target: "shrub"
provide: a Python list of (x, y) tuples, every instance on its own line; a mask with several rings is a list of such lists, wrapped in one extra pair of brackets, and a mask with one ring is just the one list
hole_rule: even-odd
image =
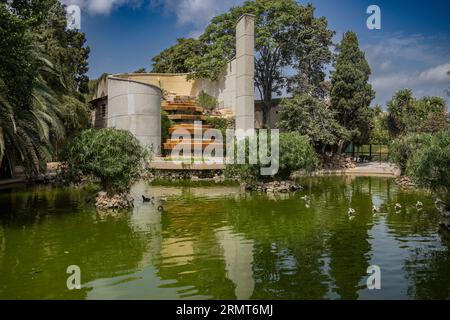
[(422, 145), (428, 144), (431, 138), (431, 134), (422, 134), (412, 133), (398, 138), (391, 143), (389, 151), (389, 156), (390, 160), (399, 165), (402, 173), (406, 173), (406, 169), (408, 165), (408, 161), (412, 160), (418, 154), (418, 150), (424, 146)]
[(294, 132), (290, 133), (280, 133), (280, 160), (278, 176), (286, 179), (293, 171), (303, 170), (310, 172), (314, 171), (319, 165), (319, 160), (310, 140), (307, 136), (303, 136), (297, 133)]
[[(288, 178), (292, 172), (299, 170), (304, 170), (308, 172), (311, 172), (317, 168), (319, 164), (319, 161), (316, 153), (308, 137), (294, 132), (290, 133), (281, 133), (279, 143), (279, 171), (273, 178), (279, 178), (284, 179)], [(262, 176), (260, 170), (262, 166), (260, 164), (254, 165), (244, 164), (246, 165), (232, 164), (226, 167), (225, 172), (225, 176), (229, 178), (234, 178), (238, 177), (240, 180), (248, 182), (254, 182), (268, 177)], [(248, 146), (247, 148), (247, 162), (248, 164)]]
[(218, 103), (217, 99), (214, 97), (208, 94), (202, 90), (199, 94), (197, 98), (197, 102), (200, 106), (208, 111), (212, 111), (213, 110), (217, 107)]
[(408, 161), (407, 168), (407, 172), (412, 176), (416, 177), (421, 184), (432, 189), (440, 198), (446, 206), (447, 210), (450, 210), (450, 130), (446, 130), (435, 134), (430, 140), (428, 144), (423, 145), (421, 150), (416, 150), (417, 155)]
[(170, 119), (168, 115), (164, 110), (161, 114), (161, 140), (162, 144), (166, 142), (168, 138), (169, 139), (170, 139), (170, 135), (169, 130), (171, 126), (172, 128), (173, 123), (171, 119)]
[(107, 129), (91, 129), (83, 131), (66, 145), (62, 154), (62, 158), (65, 164), (67, 176), (73, 179), (79, 178), (82, 176), (93, 176), (99, 179), (104, 190), (111, 194), (128, 190), (131, 185), (139, 176), (143, 167), (144, 161), (147, 155), (147, 151), (141, 146), (139, 142), (131, 133), (127, 131), (109, 128)]
[(211, 126), (211, 127), (220, 131), (225, 139), (226, 134), (226, 130), (235, 126), (234, 119), (229, 119), (221, 117), (207, 117), (206, 122), (206, 124)]

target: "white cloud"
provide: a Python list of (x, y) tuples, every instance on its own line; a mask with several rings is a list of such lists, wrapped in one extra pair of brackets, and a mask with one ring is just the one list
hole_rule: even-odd
[(63, 3), (68, 5), (73, 4), (79, 5), (81, 9), (91, 14), (97, 14), (106, 15), (115, 9), (126, 5), (135, 7), (148, 6), (155, 10), (161, 10), (168, 14), (174, 14), (176, 18), (175, 24), (189, 26), (193, 29), (189, 32), (189, 36), (198, 37), (213, 17), (228, 10), (232, 7), (242, 4), (244, 0), (230, 0), (226, 1), (222, 0), (59, 0)]
[(419, 98), (425, 96), (441, 96), (446, 98), (445, 92), (448, 87), (449, 81), (447, 73), (450, 69), (450, 63), (445, 63), (420, 71), (405, 71), (397, 73), (391, 73), (373, 77), (371, 82), (377, 94), (377, 97), (375, 103), (384, 104), (393, 96), (396, 91), (407, 88), (412, 89), (415, 96)]
[(426, 70), (420, 73), (419, 78), (418, 76), (419, 81), (423, 81), (427, 83), (445, 83), (448, 81), (448, 77), (447, 73), (450, 69), (450, 63), (446, 63)]
[(161, 8), (166, 12), (175, 14), (177, 18), (177, 23), (180, 25), (190, 25), (195, 29), (190, 32), (190, 36), (199, 36), (213, 17), (226, 11), (231, 7), (239, 5), (243, 3), (243, 0), (230, 0), (226, 1), (222, 0), (150, 0), (150, 3), (153, 8)]
[(372, 75), (371, 82), (376, 92), (376, 98), (374, 103), (384, 105), (393, 95), (397, 91), (401, 89), (408, 88), (412, 89), (416, 97), (430, 95), (436, 95), (446, 97), (445, 90), (448, 87), (449, 79), (446, 73), (450, 68), (450, 50), (447, 44), (449, 40), (437, 35), (433, 36), (411, 35), (406, 36), (402, 34), (395, 34), (381, 36), (377, 42), (363, 46), (368, 60), (372, 70)]
[(395, 87), (399, 88), (402, 87), (409, 88), (420, 85), (434, 85), (445, 84), (448, 82), (448, 78), (447, 73), (450, 68), (450, 63), (446, 63), (424, 70), (420, 72), (411, 72), (393, 73), (376, 77), (373, 78), (372, 83), (376, 89), (386, 89)]
[(59, 0), (64, 4), (68, 5), (73, 4), (80, 6), (81, 10), (84, 10), (91, 14), (97, 14), (106, 15), (110, 13), (114, 9), (124, 5), (130, 5), (135, 7), (143, 4), (145, 2), (142, 0)]

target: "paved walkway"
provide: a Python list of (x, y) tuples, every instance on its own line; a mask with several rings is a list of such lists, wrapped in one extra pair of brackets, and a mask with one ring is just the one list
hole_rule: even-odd
[[(321, 170), (317, 172), (317, 175), (345, 175), (380, 176), (390, 176), (395, 177), (400, 175), (399, 169), (393, 164), (382, 162), (371, 162), (367, 163), (358, 163), (356, 168), (339, 170)], [(170, 161), (165, 161), (161, 158), (157, 158), (149, 164), (152, 169), (167, 170), (223, 170), (226, 166), (222, 164), (215, 164), (211, 165), (205, 164), (192, 164), (188, 165), (176, 164)]]
[(363, 163), (357, 164), (357, 168), (338, 170), (322, 170), (318, 172), (318, 174), (327, 175), (340, 174), (351, 175), (374, 176), (389, 176), (396, 177), (400, 175), (400, 171), (397, 166), (390, 163), (381, 162), (370, 162), (368, 163)]

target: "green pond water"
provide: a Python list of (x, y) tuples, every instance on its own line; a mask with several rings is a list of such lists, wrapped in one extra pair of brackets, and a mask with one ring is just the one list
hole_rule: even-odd
[[(305, 191), (296, 194), (276, 197), (240, 192), (239, 187), (158, 187), (140, 183), (133, 188), (133, 195), (145, 194), (168, 198), (164, 213), (159, 213), (153, 205), (136, 201), (136, 207), (130, 212), (115, 216), (100, 215), (87, 200), (92, 198), (93, 191), (65, 188), (39, 187), (0, 191), (0, 299), (425, 299), (450, 298), (450, 256), (448, 235), (438, 232), (438, 215), (431, 194), (415, 191), (401, 191), (392, 179), (361, 177), (326, 177), (304, 180)], [(75, 264), (81, 268), (81, 290), (67, 290), (67, 267)], [(381, 290), (367, 290), (367, 268), (372, 265), (381, 267)], [(350, 221), (347, 214), (349, 207), (356, 209), (356, 217)], [(372, 205), (380, 206), (380, 213), (373, 216)], [(424, 202), (423, 210), (416, 210), (416, 201)], [(403, 205), (400, 213), (394, 210), (395, 203)], [(305, 194), (310, 197), (309, 202), (302, 199)]]

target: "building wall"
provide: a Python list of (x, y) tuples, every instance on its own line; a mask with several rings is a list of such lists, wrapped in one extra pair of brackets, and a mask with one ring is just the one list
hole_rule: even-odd
[(108, 77), (108, 107), (107, 126), (119, 129), (127, 130), (134, 134), (143, 146), (150, 148), (157, 154), (160, 154), (161, 138), (161, 100), (162, 96), (161, 91), (158, 87), (129, 80), (112, 77)]
[(226, 67), (222, 74), (219, 76), (217, 81), (212, 81), (204, 79), (195, 80), (192, 91), (196, 97), (202, 90), (208, 94), (217, 98), (219, 105), (219, 109), (227, 109), (231, 111), (235, 114), (236, 108), (236, 60), (234, 59), (228, 62)]
[(208, 94), (217, 98), (220, 109), (227, 109), (235, 111), (236, 101), (236, 60), (232, 60), (227, 65), (223, 73), (219, 76), (217, 81), (213, 81), (206, 79), (188, 80), (187, 78), (188, 74), (169, 74), (147, 73), (134, 73), (115, 75), (115, 77), (136, 81), (159, 87), (163, 92), (164, 94), (182, 96), (188, 96), (197, 97), (202, 90)]

